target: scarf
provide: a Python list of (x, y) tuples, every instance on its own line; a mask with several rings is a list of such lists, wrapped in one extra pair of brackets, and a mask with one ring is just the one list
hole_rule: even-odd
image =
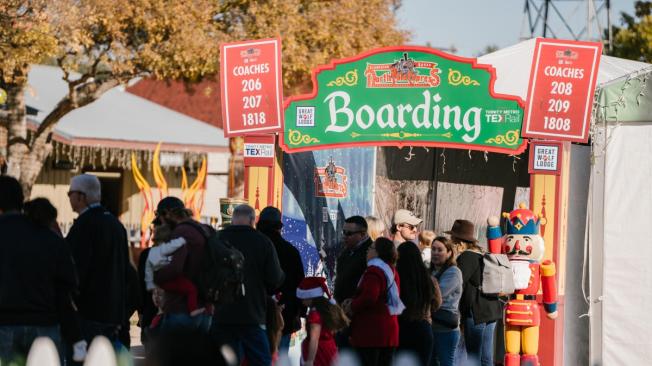
[(399, 291), (394, 280), (394, 273), (389, 265), (379, 258), (374, 258), (369, 260), (367, 264), (369, 266), (374, 266), (380, 268), (384, 272), (387, 282), (387, 304), (389, 311), (391, 315), (400, 315), (406, 307), (401, 300), (399, 295)]

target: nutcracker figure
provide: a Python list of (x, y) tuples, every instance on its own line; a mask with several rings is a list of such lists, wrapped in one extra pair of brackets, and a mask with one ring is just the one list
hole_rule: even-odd
[(544, 241), (539, 233), (541, 217), (526, 208), (525, 204), (521, 203), (518, 208), (509, 213), (503, 213), (506, 222), (506, 230), (504, 236), (500, 229), (498, 217), (489, 217), (487, 233), (489, 248), (492, 253), (499, 253), (506, 254), (509, 258), (514, 276), (515, 292), (511, 295), (504, 311), (505, 341), (506, 352), (505, 357), (505, 366), (539, 366), (537, 355), (540, 323), (540, 309), (536, 297), (541, 287), (543, 302), (543, 307), (548, 318), (553, 319), (557, 318), (557, 300), (555, 274), (555, 264), (549, 260), (541, 261), (544, 254)]

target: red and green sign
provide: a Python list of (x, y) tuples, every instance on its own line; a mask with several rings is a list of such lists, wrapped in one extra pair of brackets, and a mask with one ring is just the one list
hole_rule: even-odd
[(336, 61), (313, 72), (313, 94), (290, 98), (285, 104), (284, 129), (281, 145), (286, 152), (294, 152), (353, 146), (425, 146), (448, 147), (515, 154), (524, 151), (526, 144), (520, 137), (524, 102), (517, 97), (493, 93), (494, 69), (487, 65), (477, 65), (475, 59), (457, 57), (431, 49), (419, 47), (393, 47), (374, 50), (353, 58)]

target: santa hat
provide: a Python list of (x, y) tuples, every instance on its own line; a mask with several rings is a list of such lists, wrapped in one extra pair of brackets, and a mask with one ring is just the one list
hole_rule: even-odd
[(334, 303), (329, 290), (326, 284), (326, 279), (322, 277), (305, 277), (300, 283), (298, 287), (296, 292), (297, 298), (302, 299), (307, 299), (316, 298), (324, 296), (332, 303)]

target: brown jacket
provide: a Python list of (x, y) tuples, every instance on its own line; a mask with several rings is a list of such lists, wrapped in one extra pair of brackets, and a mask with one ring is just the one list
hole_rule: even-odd
[[(204, 228), (197, 223), (192, 224), (180, 223), (174, 229), (172, 233), (172, 239), (182, 237), (186, 240), (186, 244), (173, 253), (169, 264), (154, 273), (154, 282), (158, 285), (171, 281), (182, 276), (194, 282), (195, 284), (200, 272), (202, 259), (206, 242), (206, 236), (208, 232), (203, 233), (199, 231)], [(187, 313), (188, 311), (184, 295), (166, 291), (163, 303), (162, 309), (164, 313)], [(204, 306), (201, 296), (198, 296), (198, 307)]]

